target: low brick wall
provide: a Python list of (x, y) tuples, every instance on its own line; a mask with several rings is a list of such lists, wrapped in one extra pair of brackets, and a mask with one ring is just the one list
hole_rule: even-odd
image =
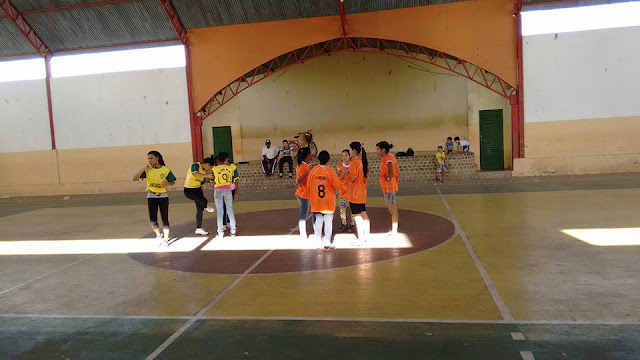
[[(294, 173), (294, 179), (289, 178), (286, 172), (281, 179), (276, 174), (267, 178), (263, 175), (260, 161), (254, 161), (247, 164), (238, 164), (238, 170), (240, 174), (240, 186), (244, 188), (292, 188), (296, 187), (295, 180), (295, 170)], [(400, 183), (415, 183), (434, 181), (436, 176), (435, 157), (432, 155), (418, 155), (411, 157), (398, 157), (398, 163), (400, 174)], [(477, 172), (474, 160), (475, 155), (472, 153), (466, 153), (462, 154), (448, 155), (446, 162), (449, 173), (447, 178), (453, 180), (461, 180), (474, 178)], [(369, 184), (378, 184), (380, 158), (378, 157), (370, 158), (370, 167)], [(339, 163), (340, 155), (332, 155), (331, 167), (335, 169)], [(285, 165), (285, 171), (287, 171), (287, 165)]]

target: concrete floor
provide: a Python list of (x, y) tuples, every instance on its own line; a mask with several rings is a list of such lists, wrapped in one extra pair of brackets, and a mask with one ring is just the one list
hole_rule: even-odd
[[(427, 217), (445, 217), (456, 225), (455, 235), (415, 252), (401, 252), (379, 260), (380, 249), (341, 249), (324, 254), (315, 250), (254, 249), (254, 259), (231, 274), (179, 270), (207, 257), (176, 257), (164, 250), (141, 250), (155, 261), (141, 261), (133, 254), (139, 245), (151, 240), (143, 194), (129, 194), (34, 198), (0, 199), (0, 348), (0, 358), (146, 358), (282, 358), (603, 359), (640, 359), (640, 256), (639, 221), (640, 175), (493, 179), (470, 183), (414, 184), (400, 188), (399, 208), (425, 213), (425, 222), (415, 218), (405, 228), (418, 225), (437, 231)], [(290, 190), (245, 190), (235, 205), (236, 213), (247, 214), (239, 227), (239, 241), (254, 238), (264, 216), (249, 213), (297, 207)], [(200, 251), (216, 241), (189, 235), (195, 207), (180, 193), (171, 193), (170, 219), (179, 240), (170, 251)], [(271, 262), (303, 262), (310, 256), (327, 262), (326, 270), (264, 274), (255, 270)], [(249, 254), (249, 250), (233, 250), (214, 262), (219, 266)], [(350, 256), (366, 259), (351, 266), (336, 267), (334, 262)], [(369, 207), (384, 206), (376, 186), (372, 186)], [(282, 237), (290, 233), (295, 219), (283, 219)], [(409, 230), (406, 235), (417, 244), (425, 234)], [(371, 220), (378, 224), (390, 221), (382, 211)], [(214, 217), (205, 213), (205, 226), (213, 231)]]

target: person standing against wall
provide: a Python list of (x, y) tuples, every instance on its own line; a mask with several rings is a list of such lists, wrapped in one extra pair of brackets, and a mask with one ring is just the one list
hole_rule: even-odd
[(279, 149), (271, 144), (270, 138), (265, 141), (265, 145), (262, 149), (262, 154), (263, 158), (262, 163), (264, 173), (267, 177), (275, 172), (275, 168), (277, 164), (277, 160), (279, 153)]
[(394, 147), (386, 141), (382, 141), (376, 144), (377, 154), (381, 159), (380, 168), (380, 176), (379, 181), (382, 189), (383, 195), (391, 217), (392, 226), (388, 236), (395, 237), (398, 233), (398, 228), (399, 216), (397, 206), (396, 194), (398, 190), (399, 174), (399, 169), (396, 158), (388, 152)]
[(200, 162), (194, 162), (188, 170), (185, 178), (184, 189), (184, 193), (186, 197), (194, 202), (196, 206), (196, 225), (195, 234), (200, 235), (208, 235), (208, 232), (202, 228), (202, 224), (203, 212), (206, 211), (211, 213), (215, 210), (208, 205), (208, 201), (204, 195), (202, 187), (203, 187), (205, 180), (209, 180), (213, 178), (213, 174), (210, 172), (216, 162), (211, 158), (207, 158)]
[[(163, 238), (166, 244), (170, 235), (170, 227), (168, 215), (169, 205), (169, 198), (167, 192), (167, 186), (174, 186), (176, 179), (170, 169), (166, 166), (162, 156), (159, 152), (154, 150), (149, 152), (147, 155), (148, 164), (133, 176), (133, 181), (139, 181), (146, 178), (148, 210), (151, 226), (156, 235), (156, 238)], [(159, 209), (160, 210), (163, 226), (163, 230), (161, 233), (157, 217)]]
[(366, 211), (367, 189), (367, 184), (369, 172), (367, 154), (360, 142), (352, 142), (350, 145), (350, 151), (352, 160), (349, 169), (350, 190), (349, 195), (349, 199), (351, 211), (356, 223), (357, 236), (357, 240), (353, 245), (360, 246), (367, 241), (370, 233), (370, 220)]

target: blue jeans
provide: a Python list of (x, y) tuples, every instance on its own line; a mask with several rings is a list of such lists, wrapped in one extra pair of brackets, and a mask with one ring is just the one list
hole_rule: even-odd
[(296, 197), (300, 204), (299, 222), (300, 221), (306, 221), (309, 212), (310, 204), (309, 200), (308, 199), (304, 199), (300, 197), (296, 196)]
[(219, 235), (223, 235), (224, 215), (225, 208), (229, 218), (230, 230), (231, 234), (236, 234), (236, 222), (234, 213), (233, 208), (233, 198), (232, 191), (227, 189), (214, 190), (214, 201), (216, 206), (217, 212), (217, 231)]

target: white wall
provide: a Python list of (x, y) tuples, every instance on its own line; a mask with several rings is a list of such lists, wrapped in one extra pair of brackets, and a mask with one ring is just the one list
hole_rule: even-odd
[(523, 45), (524, 59), (524, 72), (525, 122), (533, 122), (620, 117), (640, 115), (640, 101), (638, 101), (638, 84), (640, 84), (640, 27), (622, 28), (530, 36), (525, 37)]
[(189, 116), (185, 72), (185, 68), (172, 68), (59, 78), (52, 79), (52, 97), (57, 146), (61, 149), (85, 148), (190, 142)]
[(27, 81), (21, 81), (0, 83), (0, 152), (14, 152), (47, 150), (51, 148), (49, 123), (48, 108), (46, 100), (46, 89), (44, 80), (31, 80)]

